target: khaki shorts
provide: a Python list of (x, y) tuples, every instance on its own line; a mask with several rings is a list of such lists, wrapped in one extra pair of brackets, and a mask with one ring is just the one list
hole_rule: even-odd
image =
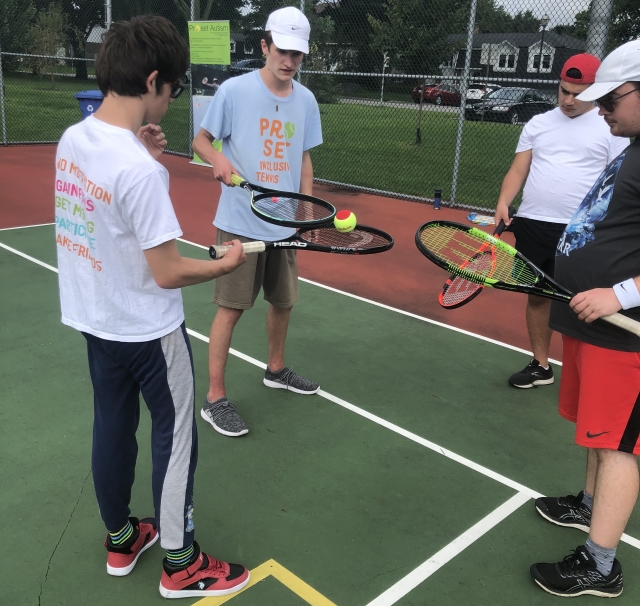
[[(276, 308), (291, 308), (298, 299), (298, 272), (295, 250), (269, 250), (262, 253), (247, 255), (247, 261), (231, 273), (220, 277), (215, 280), (213, 302), (224, 307), (246, 310), (253, 306), (261, 288), (264, 290), (264, 299)], [(216, 245), (236, 239), (244, 243), (252, 241), (251, 239), (217, 229)]]

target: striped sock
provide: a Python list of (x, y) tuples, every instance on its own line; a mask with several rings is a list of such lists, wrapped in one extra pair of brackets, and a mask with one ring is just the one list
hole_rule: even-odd
[(118, 532), (113, 533), (109, 532), (110, 543), (114, 546), (119, 546), (125, 543), (130, 539), (134, 532), (134, 528), (130, 521), (128, 521), (126, 526)]
[(193, 556), (195, 552), (194, 546), (192, 543), (189, 547), (178, 550), (166, 550), (166, 556), (167, 562), (173, 566), (177, 566), (178, 567), (186, 565), (190, 561)]

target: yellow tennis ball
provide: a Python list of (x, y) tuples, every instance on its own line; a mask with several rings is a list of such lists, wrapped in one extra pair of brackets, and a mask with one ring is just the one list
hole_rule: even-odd
[(337, 213), (334, 219), (334, 225), (339, 232), (346, 233), (351, 232), (356, 226), (357, 222), (355, 214), (353, 212), (346, 210), (342, 210)]

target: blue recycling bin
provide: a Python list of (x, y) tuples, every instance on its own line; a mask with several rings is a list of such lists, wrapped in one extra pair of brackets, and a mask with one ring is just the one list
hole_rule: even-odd
[(99, 90), (91, 90), (87, 91), (81, 91), (73, 96), (78, 100), (83, 118), (86, 118), (95, 112), (100, 106), (103, 100), (103, 93)]

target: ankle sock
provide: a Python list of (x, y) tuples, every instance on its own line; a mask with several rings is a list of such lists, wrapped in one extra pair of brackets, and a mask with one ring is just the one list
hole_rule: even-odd
[(583, 493), (582, 504), (587, 507), (591, 512), (593, 508), (593, 495), (589, 494), (588, 492), (584, 491)]
[(615, 548), (605, 548), (595, 543), (588, 538), (585, 545), (587, 550), (591, 555), (595, 561), (599, 572), (604, 576), (608, 576), (611, 572), (615, 558), (616, 550)]
[(166, 550), (166, 556), (167, 562), (173, 566), (179, 567), (184, 566), (191, 560), (195, 552), (195, 549), (192, 543), (189, 547), (177, 550)]
[(114, 533), (108, 532), (110, 541), (113, 546), (120, 546), (127, 542), (134, 534), (134, 528), (130, 521), (128, 521), (126, 526), (119, 531)]

